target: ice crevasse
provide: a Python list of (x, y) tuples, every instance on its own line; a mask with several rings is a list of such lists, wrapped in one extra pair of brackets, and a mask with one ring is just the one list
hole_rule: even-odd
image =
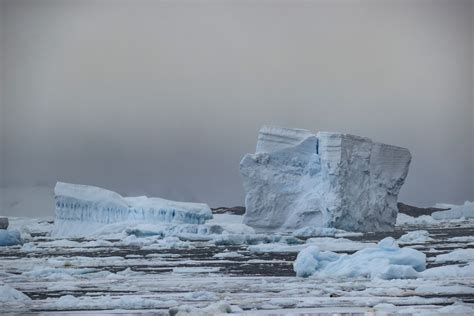
[(98, 187), (58, 182), (55, 187), (55, 225), (51, 235), (55, 237), (62, 237), (83, 236), (98, 230), (108, 224), (123, 222), (142, 222), (152, 224), (174, 223), (203, 224), (207, 220), (212, 218), (212, 212), (207, 204), (170, 201), (162, 198), (150, 198), (145, 196), (135, 197), (123, 197), (118, 193)]

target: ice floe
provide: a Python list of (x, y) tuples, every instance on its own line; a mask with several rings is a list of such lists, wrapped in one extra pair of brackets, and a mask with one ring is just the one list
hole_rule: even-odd
[(429, 232), (425, 230), (418, 230), (416, 231), (411, 231), (401, 236), (398, 240), (399, 243), (423, 243), (434, 240), (430, 237), (429, 236)]
[(6, 302), (19, 301), (26, 302), (31, 300), (28, 296), (12, 287), (8, 285), (0, 285), (0, 302)]
[(298, 255), (294, 265), (294, 270), (298, 276), (311, 276), (336, 278), (337, 277), (364, 277), (388, 279), (409, 278), (417, 278), (417, 272), (425, 270), (426, 260), (425, 254), (414, 249), (408, 248), (400, 248), (393, 238), (387, 237), (379, 242), (377, 247), (371, 247), (360, 250), (351, 255), (341, 255), (328, 251), (321, 251), (317, 246), (310, 246), (302, 250)]
[(437, 263), (443, 263), (453, 261), (474, 261), (474, 249), (457, 249), (453, 251), (445, 254), (441, 254), (436, 256), (435, 261)]

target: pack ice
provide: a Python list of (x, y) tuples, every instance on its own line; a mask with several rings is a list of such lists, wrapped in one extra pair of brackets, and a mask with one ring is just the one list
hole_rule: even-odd
[(291, 231), (309, 226), (316, 227), (331, 227), (348, 231), (385, 231), (393, 229), (398, 212), (396, 204), (399, 191), (407, 175), (411, 157), (410, 152), (405, 148), (374, 142), (368, 138), (333, 132), (319, 132), (315, 134), (307, 130), (264, 126), (259, 133), (255, 154), (246, 154), (239, 165), (246, 194), (245, 202), (246, 208), (244, 223), (262, 231)]
[(212, 212), (207, 204), (178, 202), (159, 198), (149, 198), (145, 196), (135, 197), (123, 197), (115, 192), (97, 187), (91, 186), (58, 182), (55, 187), (55, 201), (56, 205), (55, 216), (55, 225), (51, 236), (62, 237), (83, 236), (101, 229), (104, 225), (121, 222), (142, 222), (151, 224), (172, 223), (203, 224), (207, 220), (212, 218)]

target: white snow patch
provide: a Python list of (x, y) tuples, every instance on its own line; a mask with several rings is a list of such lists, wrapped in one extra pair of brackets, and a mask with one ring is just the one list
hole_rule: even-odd
[(413, 217), (402, 213), (398, 213), (397, 218), (396, 225), (399, 226), (411, 225), (415, 225), (419, 226), (424, 225), (428, 226), (436, 224), (440, 222), (427, 215), (423, 215), (418, 217)]
[(174, 303), (174, 301), (164, 301), (156, 299), (152, 299), (134, 295), (126, 295), (118, 297), (107, 296), (91, 297), (75, 297), (71, 295), (65, 295), (50, 303), (45, 304), (46, 308), (63, 310), (72, 309), (86, 310), (91, 309), (135, 309), (158, 308), (166, 307)]
[(183, 274), (184, 273), (210, 273), (219, 272), (221, 268), (217, 267), (176, 267), (174, 268), (173, 269), (173, 273)]
[(437, 263), (442, 263), (454, 261), (474, 261), (474, 249), (457, 249), (453, 251), (446, 254), (437, 255), (435, 259), (436, 264)]
[(185, 294), (184, 297), (186, 300), (197, 301), (214, 301), (218, 299), (218, 297), (215, 293), (206, 291), (196, 291), (198, 292), (193, 292)]
[(232, 258), (242, 258), (245, 256), (237, 252), (221, 252), (223, 253), (218, 253), (213, 256), (215, 258), (221, 259)]
[(326, 227), (319, 227), (308, 226), (298, 229), (292, 233), (293, 236), (298, 237), (333, 237), (337, 235), (335, 234), (341, 233), (345, 233), (346, 231), (334, 228)]
[(423, 278), (427, 278), (431, 279), (432, 278), (436, 279), (453, 278), (474, 277), (474, 263), (470, 263), (464, 266), (456, 265), (450, 265), (430, 268), (420, 273), (419, 272), (419, 276)]
[(207, 307), (201, 308), (185, 305), (177, 307), (170, 308), (169, 314), (173, 316), (196, 316), (217, 315), (224, 314), (233, 312), (233, 307), (224, 301), (211, 304)]

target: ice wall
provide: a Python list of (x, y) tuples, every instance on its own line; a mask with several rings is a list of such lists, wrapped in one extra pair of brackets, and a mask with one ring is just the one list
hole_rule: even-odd
[(327, 132), (312, 133), (306, 130), (264, 126), (259, 132), (256, 154), (247, 154), (239, 164), (246, 194), (246, 211), (244, 222), (260, 230), (290, 231), (308, 226), (319, 227), (332, 227), (352, 231), (381, 231), (393, 229), (398, 211), (396, 204), (399, 191), (407, 175), (411, 156), (407, 149), (374, 142), (367, 138), (346, 134)]
[(55, 196), (56, 210), (55, 225), (52, 236), (80, 236), (97, 230), (105, 225), (120, 222), (171, 223), (183, 223), (202, 224), (213, 216), (208, 204), (177, 202), (159, 198), (137, 197), (124, 197), (112, 191), (92, 186), (81, 185), (58, 182), (55, 187)]

